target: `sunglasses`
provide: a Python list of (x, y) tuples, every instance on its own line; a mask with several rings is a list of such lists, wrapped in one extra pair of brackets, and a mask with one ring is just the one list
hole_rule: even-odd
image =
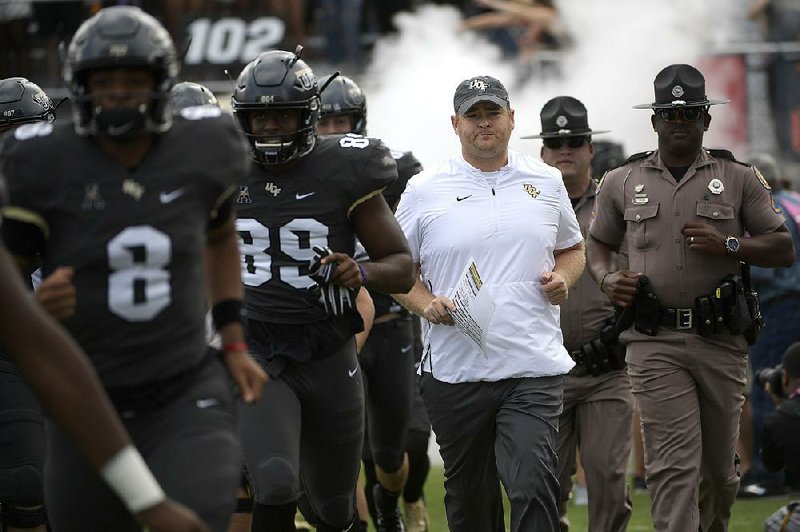
[(680, 120), (692, 122), (698, 119), (699, 117), (704, 115), (706, 111), (704, 107), (692, 107), (688, 108), (680, 108), (660, 109), (655, 113), (667, 122), (676, 122)]
[(579, 148), (591, 141), (591, 136), (572, 136), (570, 137), (561, 137), (547, 138), (543, 139), (544, 146), (550, 149), (560, 149), (565, 145), (570, 148)]

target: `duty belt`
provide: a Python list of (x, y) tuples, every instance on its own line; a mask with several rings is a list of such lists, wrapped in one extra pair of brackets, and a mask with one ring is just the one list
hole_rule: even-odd
[(663, 326), (674, 328), (680, 330), (690, 330), (695, 328), (695, 310), (691, 308), (679, 308), (661, 307), (661, 310), (659, 318), (659, 324)]

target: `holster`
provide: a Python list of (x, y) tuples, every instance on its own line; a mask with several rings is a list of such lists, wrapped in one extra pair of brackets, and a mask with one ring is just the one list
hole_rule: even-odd
[(764, 327), (765, 323), (760, 310), (760, 305), (758, 293), (753, 289), (750, 276), (750, 266), (746, 263), (740, 261), (740, 267), (742, 276), (743, 294), (748, 313), (751, 320), (749, 324), (743, 328), (742, 332), (749, 346), (755, 344), (761, 329)]
[(612, 317), (605, 322), (598, 337), (582, 345), (580, 349), (574, 351), (570, 354), (577, 364), (583, 366), (591, 376), (598, 376), (610, 371), (622, 369), (625, 365), (625, 349), (618, 341), (620, 331), (617, 319)]
[(660, 321), (661, 306), (657, 297), (652, 291), (652, 287), (649, 279), (645, 276), (639, 277), (639, 289), (634, 303), (635, 313), (635, 317), (634, 326), (636, 331), (654, 337), (657, 333)]

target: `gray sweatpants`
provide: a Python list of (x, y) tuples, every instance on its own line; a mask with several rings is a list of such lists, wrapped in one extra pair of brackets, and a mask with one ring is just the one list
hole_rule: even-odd
[(472, 382), (452, 384), (439, 381), (426, 372), (422, 377), (420, 385), (421, 393), (439, 445), (445, 468), (445, 503), (449, 529), (454, 532), (500, 532), (505, 531), (500, 481), (506, 490), (511, 506), (511, 532), (557, 532), (559, 528), (558, 500), (559, 484), (556, 475), (556, 442), (559, 416), (562, 411), (563, 377), (522, 378), (488, 382)]

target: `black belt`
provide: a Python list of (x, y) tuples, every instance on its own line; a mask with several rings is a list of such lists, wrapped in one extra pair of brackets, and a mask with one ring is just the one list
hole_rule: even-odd
[(695, 322), (696, 314), (694, 309), (690, 308), (678, 308), (662, 307), (660, 312), (659, 321), (660, 325), (673, 328), (680, 330), (690, 330), (695, 328)]

